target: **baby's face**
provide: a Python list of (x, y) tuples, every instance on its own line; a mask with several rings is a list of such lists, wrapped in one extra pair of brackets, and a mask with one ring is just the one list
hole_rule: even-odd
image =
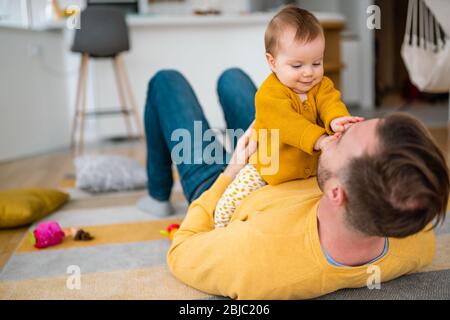
[(321, 81), (324, 72), (323, 65), (323, 59), (325, 47), (325, 41), (322, 35), (308, 43), (300, 42), (294, 39), (295, 33), (295, 29), (287, 29), (280, 40), (278, 50), (275, 57), (271, 59), (268, 55), (269, 64), (272, 70), (277, 76), (280, 82), (294, 91), (299, 94), (307, 93), (314, 85)]

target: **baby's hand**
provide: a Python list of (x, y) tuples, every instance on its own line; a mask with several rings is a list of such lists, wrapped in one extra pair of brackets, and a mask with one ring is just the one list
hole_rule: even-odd
[(330, 126), (333, 132), (343, 132), (351, 125), (357, 122), (363, 121), (365, 119), (362, 117), (347, 116), (343, 117), (340, 117), (336, 118), (331, 121)]
[(340, 133), (335, 133), (335, 134), (330, 136), (326, 135), (323, 135), (317, 140), (315, 145), (314, 148), (316, 151), (323, 150), (324, 146), (325, 146), (330, 142), (338, 138), (343, 134), (339, 132)]

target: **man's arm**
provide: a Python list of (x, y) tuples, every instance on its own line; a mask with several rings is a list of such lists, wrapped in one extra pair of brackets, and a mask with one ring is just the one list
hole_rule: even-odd
[(245, 223), (237, 221), (224, 228), (214, 229), (213, 212), (216, 203), (231, 181), (226, 175), (222, 174), (210, 189), (204, 193), (201, 197), (192, 203), (188, 210), (187, 216), (176, 233), (167, 257), (167, 263), (173, 275), (181, 281), (199, 290), (212, 294), (227, 296), (237, 299), (242, 293), (244, 283), (238, 282), (239, 274), (247, 273), (245, 265), (248, 261), (244, 257), (243, 248), (249, 234)]
[[(228, 166), (215, 182), (210, 189), (206, 191), (195, 201), (189, 206), (187, 214), (179, 229), (175, 234), (172, 245), (167, 256), (167, 262), (172, 273), (181, 281), (197, 289), (213, 294), (228, 296), (234, 298), (239, 298), (238, 294), (245, 295), (246, 281), (237, 281), (239, 273), (249, 275), (245, 270), (245, 265), (252, 262), (243, 258), (249, 254), (244, 248), (249, 248), (247, 239), (250, 234), (248, 225), (238, 220), (224, 228), (214, 229), (214, 222), (213, 215), (217, 203), (223, 193), (242, 167), (247, 163), (249, 156), (256, 151), (256, 143), (250, 139), (252, 132), (253, 123), (245, 134), (238, 140), (235, 151)], [(252, 270), (251, 266), (246, 268)]]
[(213, 215), (216, 204), (227, 187), (231, 183), (232, 179), (225, 174), (221, 174), (209, 190), (205, 191), (202, 195), (189, 206), (187, 214), (180, 227), (174, 237), (172, 248), (185, 241), (192, 236), (214, 230), (214, 222)]

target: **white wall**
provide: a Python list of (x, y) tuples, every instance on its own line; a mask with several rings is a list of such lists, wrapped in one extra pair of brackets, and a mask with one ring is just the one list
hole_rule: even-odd
[(344, 32), (342, 51), (342, 57), (345, 68), (342, 79), (343, 83), (342, 95), (345, 102), (358, 105), (365, 109), (373, 109), (375, 106), (375, 82), (374, 31), (367, 28), (366, 22), (368, 15), (366, 11), (369, 6), (375, 2), (372, 0), (297, 0), (298, 5), (308, 10), (315, 11), (337, 12), (345, 16), (346, 20), (346, 28)]
[[(31, 16), (31, 21), (32, 27), (39, 26), (47, 21), (52, 17), (47, 14), (46, 8), (49, 3), (47, 0), (0, 0), (0, 22), (16, 23), (26, 25), (27, 23), (27, 12), (29, 12)], [(82, 9), (85, 5), (85, 0), (57, 0), (62, 9), (70, 5), (79, 5)]]
[[(38, 32), (0, 28), (0, 71), (0, 160), (31, 154), (40, 153), (52, 149), (68, 146), (70, 129), (74, 106), (79, 63), (79, 56), (69, 53), (71, 32)], [(178, 69), (188, 78), (198, 96), (212, 127), (224, 128), (223, 116), (215, 93), (217, 78), (225, 68), (237, 66), (248, 72), (258, 86), (269, 73), (264, 57), (263, 38), (266, 22), (258, 24), (234, 24), (210, 26), (201, 25), (179, 26), (132, 26), (131, 39), (132, 51), (124, 55), (141, 116), (143, 111), (148, 81), (160, 68)], [(368, 0), (336, 0), (330, 3), (333, 10), (337, 8), (353, 16), (349, 23), (355, 31), (355, 37), (350, 41), (344, 41), (342, 49), (344, 63), (348, 66), (343, 75), (343, 98), (369, 108), (373, 106), (373, 80), (372, 31), (367, 30), (365, 23)], [(96, 60), (90, 62), (88, 108), (93, 106), (97, 108), (119, 106), (111, 63)], [(86, 139), (91, 140), (125, 133), (123, 118), (106, 118), (86, 121)], [(341, 3), (352, 1), (352, 9), (344, 8)], [(329, 10), (324, 1), (319, 4), (319, 9)]]
[[(367, 15), (366, 11), (369, 6), (373, 4), (374, 0), (351, 0), (352, 1), (356, 1), (355, 6), (357, 9), (358, 14), (354, 15), (357, 17), (356, 26), (358, 32), (358, 36), (360, 40), (360, 52), (359, 50), (360, 60), (358, 64), (359, 74), (359, 79), (355, 79), (355, 81), (360, 81), (360, 103), (362, 108), (367, 109), (375, 109), (375, 53), (374, 44), (375, 30), (371, 30), (367, 28)], [(348, 0), (342, 0), (345, 1), (350, 1)]]
[[(69, 133), (75, 105), (75, 98), (80, 58), (79, 54), (69, 53), (73, 32), (64, 28), (52, 31), (36, 31), (25, 29), (0, 27), (0, 42), (2, 46), (0, 53), (0, 143), (0, 161), (46, 152), (69, 146)], [(180, 24), (178, 18), (169, 18), (172, 22), (168, 25), (131, 25), (131, 51), (126, 53), (124, 58), (140, 114), (143, 115), (148, 82), (157, 71), (164, 68), (176, 69), (182, 72), (192, 85), (212, 127), (217, 128), (225, 128), (222, 111), (217, 99), (216, 90), (217, 79), (226, 68), (240, 67), (249, 73), (258, 86), (270, 72), (264, 57), (263, 33), (270, 16), (265, 16), (261, 21), (248, 23), (247, 19), (238, 18), (239, 23), (187, 24)], [(89, 63), (87, 102), (87, 109), (100, 109), (120, 106), (111, 61), (107, 60), (91, 59)], [(85, 132), (86, 142), (126, 134), (123, 117), (98, 117), (94, 119), (86, 119)]]
[(0, 22), (7, 22), (13, 24), (17, 24), (21, 25), (26, 23), (26, 7), (24, 6), (25, 0), (0, 0)]
[(64, 55), (65, 50), (62, 39), (62, 32), (48, 32), (44, 33), (18, 29), (0, 28), (0, 41), (1, 45), (0, 58), (0, 160), (12, 159), (17, 157), (41, 153), (67, 146), (69, 139), (67, 96), (67, 92)]
[(204, 9), (212, 8), (220, 10), (224, 14), (255, 12), (258, 11), (265, 11), (279, 7), (288, 0), (210, 0), (185, 0), (181, 2), (164, 2), (147, 5), (147, 0), (140, 0), (143, 11), (152, 13), (175, 14), (191, 14), (196, 9)]
[(297, 4), (301, 7), (307, 10), (311, 11), (315, 11), (336, 12), (340, 12), (340, 0), (297, 0)]
[[(149, 79), (160, 69), (175, 69), (181, 71), (191, 83), (209, 122), (212, 127), (219, 128), (225, 128), (223, 116), (216, 93), (216, 84), (219, 76), (226, 68), (239, 67), (249, 73), (256, 85), (260, 85), (270, 71), (265, 60), (263, 37), (265, 29), (265, 23), (247, 25), (243, 24), (231, 25), (192, 26), (162, 27), (132, 27), (131, 34), (132, 50), (124, 55), (125, 61), (136, 98), (141, 116), (143, 112)], [(95, 92), (94, 104), (99, 108), (118, 105), (118, 97), (115, 88), (115, 81), (111, 63), (107, 61), (92, 61), (94, 77), (93, 88)], [(106, 118), (96, 121), (97, 128), (100, 135), (107, 136), (125, 132), (125, 126), (122, 118)]]
[(360, 73), (360, 69), (359, 67), (361, 58), (359, 53), (361, 52), (360, 46), (360, 42), (356, 37), (347, 36), (342, 42), (341, 52), (342, 62), (345, 66), (342, 73), (341, 80), (342, 87), (341, 90), (343, 99), (347, 105), (351, 106), (360, 105), (361, 103), (361, 85), (360, 81), (355, 81), (355, 79), (359, 79)]

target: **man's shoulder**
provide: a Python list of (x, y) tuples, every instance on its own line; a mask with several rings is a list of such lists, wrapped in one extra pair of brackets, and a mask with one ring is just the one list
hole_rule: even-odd
[(281, 188), (298, 190), (301, 191), (306, 191), (314, 193), (321, 193), (320, 189), (317, 182), (317, 177), (309, 177), (311, 178), (303, 179), (298, 179), (285, 182), (278, 185), (277, 186)]
[(422, 268), (431, 263), (435, 253), (435, 234), (432, 228), (431, 224), (429, 224), (421, 231), (413, 235), (403, 238), (389, 238), (391, 256), (398, 262), (406, 264), (410, 264), (414, 261), (418, 269)]
[(323, 194), (318, 185), (317, 178), (318, 177), (314, 176), (306, 179), (299, 179), (291, 180), (279, 183), (274, 183), (265, 187), (267, 194), (285, 194), (308, 195), (319, 196)]
[[(318, 187), (317, 182), (315, 178), (300, 180), (296, 180), (275, 185), (267, 185), (246, 197), (237, 209), (234, 215), (236, 219), (242, 214), (246, 221), (247, 216), (257, 212), (257, 217), (258, 224), (263, 223), (264, 227), (274, 231), (273, 226), (274, 221), (288, 225), (295, 221), (295, 224), (308, 215), (320, 199), (322, 193)], [(286, 233), (290, 228), (281, 228), (281, 232)]]

